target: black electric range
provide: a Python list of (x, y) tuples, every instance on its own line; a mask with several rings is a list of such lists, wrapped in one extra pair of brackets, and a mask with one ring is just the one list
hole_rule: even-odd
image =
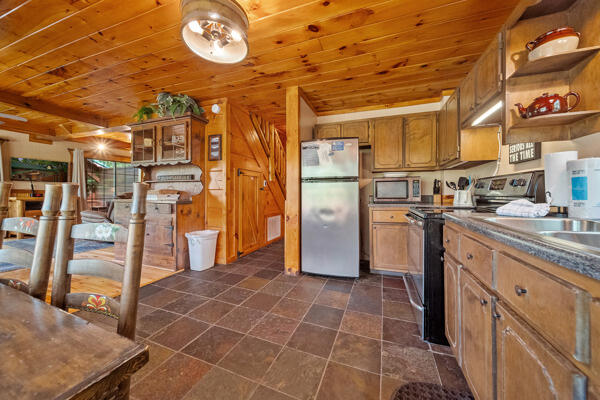
[(444, 312), (444, 270), (443, 266), (444, 252), (443, 239), (444, 213), (460, 210), (471, 210), (478, 213), (494, 213), (497, 208), (513, 200), (524, 198), (534, 202), (543, 202), (545, 197), (543, 171), (531, 171), (522, 173), (482, 178), (475, 183), (474, 194), (476, 207), (428, 206), (419, 206), (410, 208), (407, 218), (409, 223), (408, 240), (408, 272), (404, 277), (410, 302), (418, 324), (422, 339), (439, 344), (447, 344), (444, 327), (445, 323)]

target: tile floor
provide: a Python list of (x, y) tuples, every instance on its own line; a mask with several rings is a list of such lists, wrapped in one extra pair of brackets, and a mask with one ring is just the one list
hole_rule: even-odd
[(228, 265), (222, 265), (203, 272), (186, 271), (141, 288), (138, 330), (138, 338), (150, 347), (150, 362), (132, 378), (132, 400), (226, 399), (277, 400), (293, 399), (344, 400), (360, 399), (387, 400), (398, 386), (411, 381), (440, 383), (455, 390), (468, 390), (461, 372), (447, 347), (427, 344), (417, 337), (418, 329), (414, 321), (402, 279), (366, 274), (357, 280), (333, 279), (311, 276), (291, 277), (283, 275), (283, 243), (276, 243)]

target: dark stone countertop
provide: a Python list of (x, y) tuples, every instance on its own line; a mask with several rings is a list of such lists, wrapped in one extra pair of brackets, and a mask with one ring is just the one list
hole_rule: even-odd
[(562, 266), (573, 271), (600, 281), (600, 253), (596, 253), (580, 248), (565, 241), (547, 238), (537, 234), (514, 230), (487, 223), (476, 217), (495, 216), (497, 214), (486, 214), (460, 210), (443, 214), (447, 221), (452, 222), (504, 244), (510, 246), (534, 256)]

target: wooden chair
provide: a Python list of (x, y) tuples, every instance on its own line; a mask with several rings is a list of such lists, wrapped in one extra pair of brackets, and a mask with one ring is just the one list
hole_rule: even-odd
[[(118, 319), (117, 333), (135, 341), (136, 322), (144, 245), (147, 184), (135, 182), (131, 210), (131, 217), (128, 229), (118, 225), (107, 223), (92, 223), (76, 224), (77, 217), (76, 213), (78, 184), (63, 184), (63, 197), (58, 225), (57, 242), (51, 299), (52, 305), (66, 310), (73, 308), (96, 313)], [(121, 243), (126, 243), (126, 254), (124, 266), (114, 262), (94, 259), (73, 259), (74, 239), (80, 239)], [(79, 275), (99, 277), (123, 283), (119, 301), (103, 294), (89, 293), (71, 293), (71, 275)], [(130, 381), (128, 377), (118, 388), (108, 388), (103, 398), (128, 399)]]
[(0, 185), (0, 218), (1, 222), (0, 247), (1, 247), (5, 231), (11, 231), (36, 236), (35, 246), (33, 253), (26, 250), (11, 247), (0, 248), (0, 262), (9, 263), (30, 269), (29, 284), (17, 279), (7, 278), (1, 278), (0, 282), (29, 294), (45, 302), (48, 285), (57, 228), (58, 208), (60, 203), (61, 189), (59, 185), (45, 185), (45, 192), (42, 210), (42, 215), (39, 220), (25, 217), (6, 218), (8, 211), (8, 200), (12, 184), (3, 182)]

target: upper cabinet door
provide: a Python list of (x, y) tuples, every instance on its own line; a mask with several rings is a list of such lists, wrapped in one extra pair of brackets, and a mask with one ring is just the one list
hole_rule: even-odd
[(314, 138), (317, 139), (336, 138), (341, 137), (341, 128), (340, 124), (330, 124), (326, 125), (319, 125), (315, 127), (315, 133)]
[(359, 137), (359, 144), (369, 144), (369, 120), (363, 120), (361, 121), (356, 121), (344, 123), (341, 126), (341, 136), (346, 138), (353, 137)]
[(405, 118), (405, 168), (434, 168), (437, 164), (437, 113), (429, 113)]
[(189, 159), (188, 151), (189, 137), (189, 124), (186, 120), (173, 123), (168, 123), (160, 126), (159, 152), (159, 161), (183, 161)]
[(374, 124), (373, 159), (373, 166), (375, 170), (383, 171), (388, 170), (396, 170), (403, 167), (403, 117), (392, 117), (388, 118), (375, 119)]
[(132, 130), (131, 162), (135, 164), (150, 163), (155, 161), (155, 150), (156, 130), (154, 126), (140, 126)]
[(480, 58), (475, 69), (476, 106), (484, 104), (501, 92), (502, 87), (501, 66), (501, 55), (500, 36), (493, 41)]
[(458, 89), (448, 100), (445, 107), (446, 113), (443, 123), (444, 123), (443, 136), (440, 134), (440, 150), (441, 156), (440, 164), (441, 164), (453, 161), (459, 158), (459, 141), (460, 135), (459, 118)]
[(472, 70), (466, 78), (462, 82), (460, 88), (460, 118), (462, 123), (472, 116), (476, 106), (475, 81), (475, 75), (476, 71)]

